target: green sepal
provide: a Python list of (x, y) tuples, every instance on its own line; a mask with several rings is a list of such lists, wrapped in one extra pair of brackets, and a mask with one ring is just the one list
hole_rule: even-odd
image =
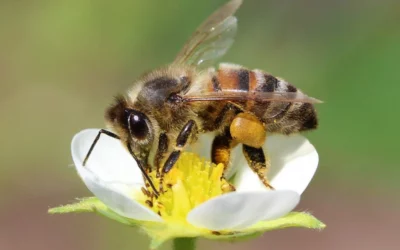
[(157, 238), (151, 238), (149, 249), (153, 250), (158, 248), (167, 240), (162, 240)]
[(137, 224), (135, 220), (124, 217), (119, 215), (110, 209), (96, 197), (88, 197), (84, 198), (78, 199), (78, 202), (57, 207), (51, 208), (48, 211), (49, 214), (55, 214), (78, 213), (85, 213), (90, 212), (99, 214), (121, 223), (126, 225), (133, 226)]
[(326, 226), (325, 224), (313, 216), (309, 213), (305, 212), (291, 212), (285, 216), (275, 220), (267, 221), (263, 221), (259, 222), (252, 226), (246, 229), (245, 231), (250, 232), (258, 232), (262, 231), (264, 232), (274, 230), (287, 228), (292, 227), (296, 227), (323, 230)]
[(238, 231), (223, 231), (215, 232), (203, 229), (195, 229), (191, 227), (185, 229), (185, 225), (173, 224), (175, 223), (169, 224), (150, 222), (141, 222), (121, 216), (111, 210), (103, 203), (95, 197), (89, 197), (87, 198), (79, 199), (78, 202), (49, 209), (48, 212), (51, 214), (77, 213), (92, 212), (99, 214), (126, 225), (131, 226), (138, 226), (152, 238), (150, 249), (156, 249), (163, 243), (168, 240), (177, 237), (202, 237), (215, 240), (232, 241), (242, 241), (257, 238), (265, 232), (275, 230), (294, 227), (313, 229), (318, 229), (320, 230), (326, 227), (325, 224), (320, 221), (310, 214), (305, 212), (292, 212), (285, 216), (274, 220), (259, 222), (245, 229)]
[(221, 232), (221, 235), (216, 235), (212, 234), (204, 236), (207, 238), (216, 240), (235, 241), (239, 241), (251, 239), (258, 237), (265, 232), (269, 231), (282, 229), (286, 228), (295, 227), (321, 230), (326, 227), (326, 225), (310, 214), (305, 212), (292, 212), (287, 215), (283, 217), (274, 220), (266, 221), (262, 221), (255, 224), (245, 229), (236, 232), (234, 231), (226, 233)]
[(95, 209), (99, 210), (103, 210), (107, 209), (107, 206), (95, 197), (88, 197), (86, 198), (82, 198), (78, 199), (77, 198), (78, 202), (70, 204), (64, 205), (62, 205), (58, 207), (50, 208), (48, 211), (49, 214), (57, 214), (74, 213), (95, 212)]

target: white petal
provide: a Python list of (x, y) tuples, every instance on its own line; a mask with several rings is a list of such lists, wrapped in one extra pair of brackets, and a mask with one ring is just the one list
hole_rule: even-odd
[(120, 184), (114, 185), (110, 185), (109, 183), (105, 183), (100, 180), (89, 171), (83, 168), (79, 168), (78, 171), (79, 174), (90, 191), (106, 205), (115, 212), (125, 217), (137, 220), (144, 221), (150, 221), (161, 222), (163, 221), (161, 217), (148, 208), (139, 203), (133, 199), (133, 191), (130, 196), (126, 196), (126, 192), (121, 192), (121, 190), (127, 190), (135, 191), (132, 189), (139, 190), (141, 186), (137, 186), (135, 189), (133, 186), (125, 186), (125, 187)]
[(148, 208), (142, 205), (134, 200), (134, 195), (143, 185), (143, 179), (137, 164), (117, 139), (111, 138), (106, 135), (101, 135), (85, 167), (81, 166), (88, 151), (100, 129), (88, 129), (82, 131), (74, 136), (71, 146), (72, 156), (78, 173), (90, 191), (109, 207), (116, 212), (126, 217), (138, 220), (162, 221), (161, 217)]
[(259, 179), (259, 178), (250, 168), (247, 164), (243, 157), (241, 158), (243, 158), (241, 167), (237, 167), (237, 171), (235, 177), (233, 181), (233, 185), (236, 187), (236, 191), (238, 192), (253, 191), (266, 191), (268, 190)]
[(292, 210), (298, 204), (300, 197), (296, 192), (288, 190), (278, 190), (280, 191), (234, 192), (223, 195), (210, 200), (196, 207), (189, 213), (187, 218), (188, 222), (198, 227), (214, 230), (234, 229), (239, 230), (247, 227), (261, 220), (271, 220), (283, 216)]
[[(108, 136), (102, 133), (86, 164), (85, 168), (89, 170), (102, 180), (106, 182), (117, 182), (127, 184), (144, 184), (142, 175), (136, 162), (125, 148), (124, 148), (119, 140)], [(98, 133), (100, 129), (86, 129), (75, 135), (72, 141), (71, 149), (74, 162), (77, 165), (82, 165), (83, 161), (87, 154), (89, 149)]]
[(211, 148), (213, 140), (215, 136), (215, 134), (213, 133), (201, 133), (203, 134), (199, 134), (198, 138), (196, 142), (196, 143), (189, 145), (187, 149), (189, 151), (194, 152), (202, 158), (204, 158), (208, 160), (211, 158)]
[[(300, 135), (289, 136), (275, 135), (268, 138), (264, 149), (268, 154), (271, 160), (271, 168), (268, 173), (268, 177), (271, 185), (277, 190), (293, 190), (300, 194), (305, 190), (314, 175), (318, 165), (318, 153), (312, 144), (304, 137)], [(235, 180), (235, 185), (238, 191), (259, 190), (265, 188), (259, 180), (256, 174), (248, 167), (247, 163), (243, 163), (245, 165), (239, 168)]]

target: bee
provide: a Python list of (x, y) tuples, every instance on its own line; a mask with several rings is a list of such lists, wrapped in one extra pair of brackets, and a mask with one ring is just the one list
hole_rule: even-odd
[(242, 150), (250, 168), (254, 171), (265, 186), (271, 188), (266, 175), (269, 165), (269, 161), (262, 147), (266, 139), (266, 133), (292, 134), (317, 128), (317, 116), (313, 104), (321, 102), (302, 93), (299, 89), (285, 81), (261, 70), (250, 70), (244, 67), (232, 64), (220, 64), (218, 68), (208, 67), (216, 60), (226, 53), (233, 43), (237, 28), (237, 19), (234, 15), (243, 0), (231, 0), (216, 11), (201, 24), (187, 42), (171, 64), (146, 74), (136, 81), (126, 94), (117, 96), (114, 103), (105, 111), (105, 118), (108, 130), (101, 130), (91, 146), (84, 161), (85, 165), (101, 134), (103, 134), (119, 139), (137, 162), (144, 176), (152, 187), (155, 194), (159, 194), (147, 173), (151, 169), (156, 169), (161, 176), (169, 172), (179, 158), (182, 151), (197, 140), (199, 134), (211, 133), (215, 135), (211, 149), (211, 158), (214, 163), (223, 163), (228, 169), (231, 149), (242, 143)]

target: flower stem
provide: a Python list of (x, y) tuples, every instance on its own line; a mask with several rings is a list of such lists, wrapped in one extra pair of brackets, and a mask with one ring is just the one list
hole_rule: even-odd
[(196, 238), (175, 238), (173, 241), (173, 249), (176, 250), (195, 250), (196, 248)]

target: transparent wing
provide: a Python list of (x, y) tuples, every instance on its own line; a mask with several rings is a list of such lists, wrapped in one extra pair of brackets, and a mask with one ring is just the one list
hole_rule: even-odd
[(221, 90), (223, 91), (206, 93), (192, 94), (183, 96), (183, 101), (187, 102), (210, 101), (247, 101), (249, 100), (263, 102), (291, 102), (314, 103), (322, 103), (322, 101), (306, 95), (300, 92), (251, 92), (232, 90)]
[(242, 3), (242, 0), (232, 0), (221, 7), (205, 20), (197, 29), (185, 44), (183, 48), (178, 54), (174, 61), (174, 64), (181, 64), (197, 66), (201, 65), (203, 66), (210, 63), (224, 55), (233, 43), (237, 28), (237, 19), (233, 15)]

